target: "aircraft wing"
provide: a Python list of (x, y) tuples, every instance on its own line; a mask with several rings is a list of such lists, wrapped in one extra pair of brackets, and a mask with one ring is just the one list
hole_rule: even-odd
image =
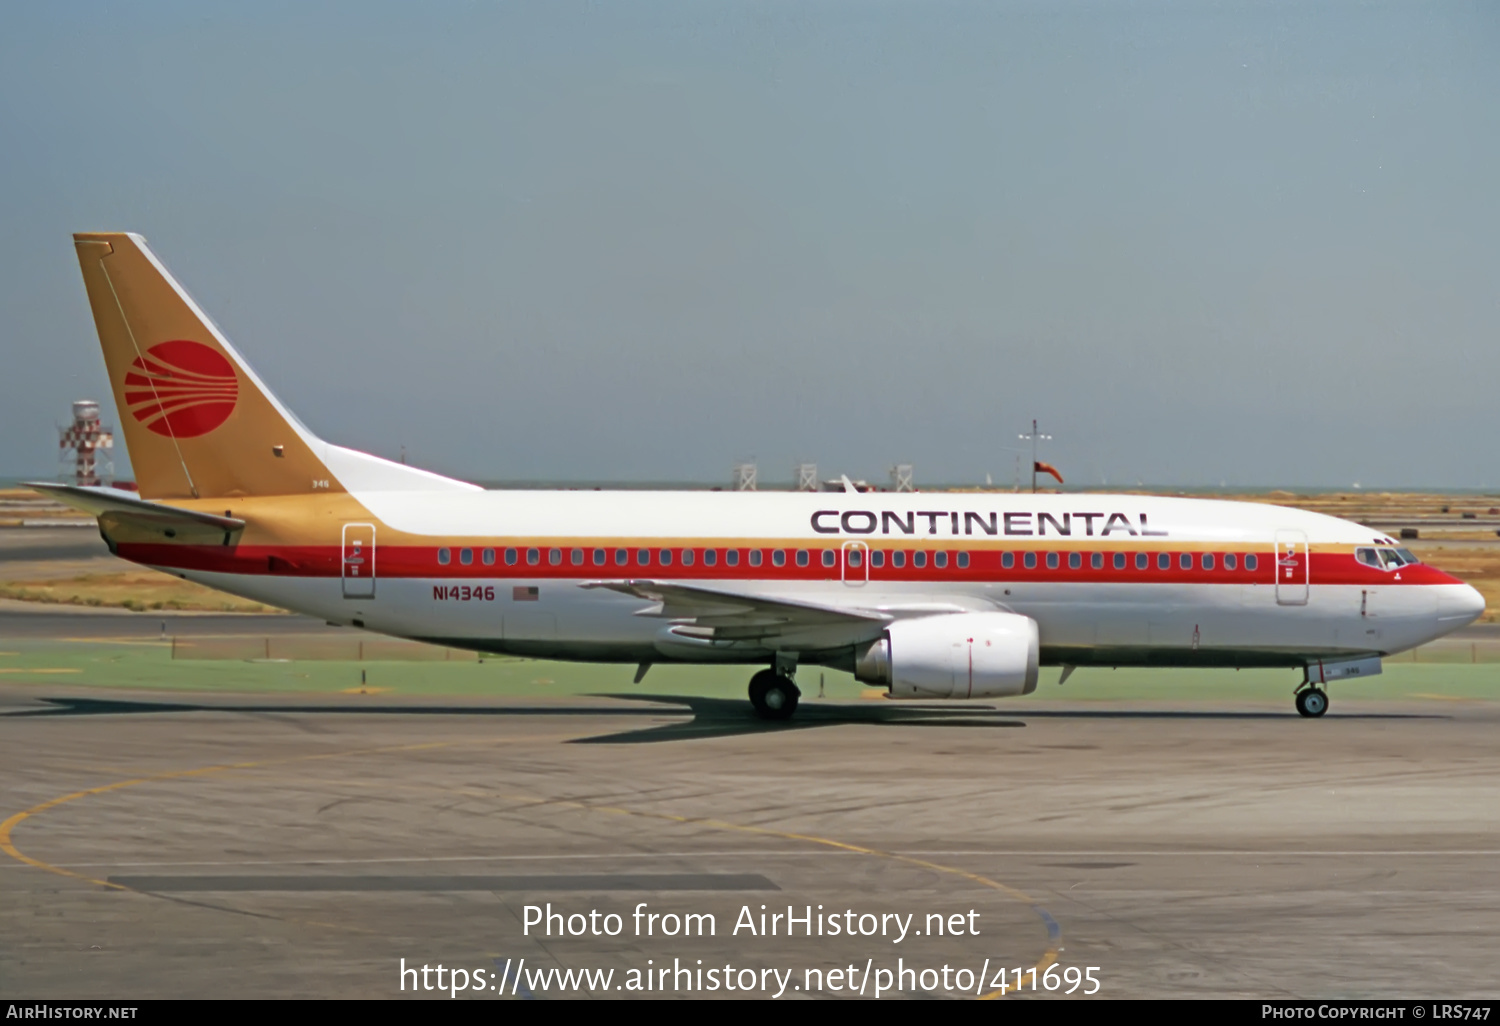
[(107, 528), (127, 527), (175, 538), (182, 536), (185, 541), (194, 535), (211, 535), (215, 538), (240, 531), (245, 527), (245, 521), (237, 518), (184, 509), (142, 499), (132, 493), (120, 489), (48, 483), (25, 482), (24, 486), (50, 496), (67, 505), (100, 518), (101, 527)]
[(852, 634), (867, 634), (870, 628), (892, 618), (880, 613), (779, 598), (773, 598), (676, 583), (646, 580), (584, 582), (582, 588), (604, 588), (657, 603), (636, 614), (675, 621), (672, 632), (683, 637), (715, 641), (752, 641), (823, 628), (852, 628)]

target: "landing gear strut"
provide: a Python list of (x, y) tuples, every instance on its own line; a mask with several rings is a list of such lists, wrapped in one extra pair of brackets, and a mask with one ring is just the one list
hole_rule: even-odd
[(1321, 717), (1327, 710), (1329, 702), (1327, 693), (1313, 685), (1307, 685), (1295, 692), (1295, 703), (1297, 711), (1303, 716), (1312, 718)]
[(772, 669), (765, 669), (754, 675), (749, 683), (749, 697), (758, 716), (765, 720), (782, 721), (790, 719), (795, 711), (800, 697), (800, 691), (789, 677)]

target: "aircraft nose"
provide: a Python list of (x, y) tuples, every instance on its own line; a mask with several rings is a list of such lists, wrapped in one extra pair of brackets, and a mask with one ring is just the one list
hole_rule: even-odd
[(1438, 618), (1447, 626), (1457, 627), (1472, 622), (1485, 611), (1485, 599), (1472, 585), (1456, 584), (1441, 588), (1438, 600)]

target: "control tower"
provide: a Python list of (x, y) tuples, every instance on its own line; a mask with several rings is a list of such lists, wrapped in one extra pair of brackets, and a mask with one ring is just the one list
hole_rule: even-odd
[(79, 400), (72, 404), (73, 421), (69, 426), (59, 429), (60, 441), (60, 473), (63, 480), (71, 478), (73, 483), (83, 486), (95, 486), (113, 483), (113, 466), (112, 459), (113, 437), (112, 429), (101, 424), (99, 404), (91, 400)]

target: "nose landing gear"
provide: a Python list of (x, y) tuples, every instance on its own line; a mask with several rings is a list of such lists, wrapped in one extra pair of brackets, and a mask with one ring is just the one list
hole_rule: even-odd
[(795, 712), (801, 692), (789, 677), (771, 668), (755, 673), (749, 684), (749, 698), (758, 716), (763, 719), (775, 721), (789, 720)]
[(1295, 694), (1295, 705), (1297, 710), (1302, 716), (1312, 718), (1321, 717), (1327, 710), (1329, 702), (1326, 692), (1309, 684), (1305, 683)]

